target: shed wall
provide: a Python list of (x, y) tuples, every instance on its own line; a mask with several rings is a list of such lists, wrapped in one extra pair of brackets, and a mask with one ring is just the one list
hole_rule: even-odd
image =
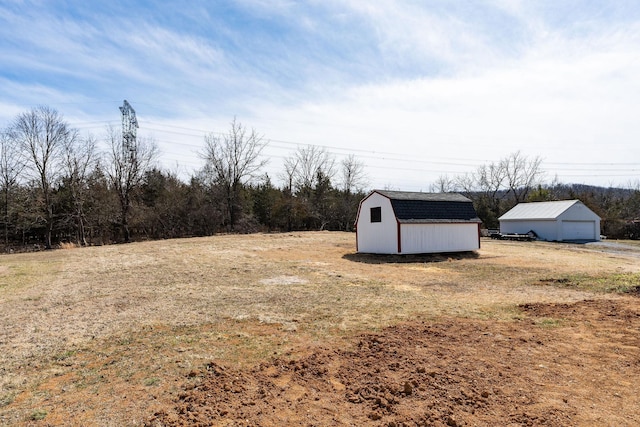
[(552, 220), (504, 220), (500, 222), (500, 232), (507, 234), (525, 234), (532, 230), (537, 234), (540, 240), (555, 241), (559, 239), (558, 221)]
[(431, 253), (473, 251), (479, 249), (478, 223), (461, 223), (409, 224), (401, 224), (401, 254), (408, 254)]
[[(369, 197), (362, 201), (356, 226), (357, 244), (358, 252), (365, 253), (398, 254), (397, 247), (398, 238), (397, 231), (397, 222), (389, 199), (377, 193), (372, 193)], [(370, 209), (375, 207), (381, 207), (381, 222), (373, 223), (370, 220)]]

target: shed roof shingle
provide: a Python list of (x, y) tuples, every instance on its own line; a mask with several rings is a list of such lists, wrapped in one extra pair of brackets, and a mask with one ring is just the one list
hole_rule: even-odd
[(415, 192), (399, 191), (377, 190), (373, 190), (376, 192), (387, 197), (392, 200), (410, 200), (414, 201), (418, 200), (427, 201), (446, 201), (467, 202), (471, 202), (471, 200), (464, 196), (458, 193), (435, 193)]
[(414, 192), (384, 191), (376, 190), (374, 191), (390, 199), (392, 207), (398, 221), (402, 223), (416, 223), (471, 222), (478, 223), (482, 221), (478, 217), (471, 200), (457, 193), (428, 193)]

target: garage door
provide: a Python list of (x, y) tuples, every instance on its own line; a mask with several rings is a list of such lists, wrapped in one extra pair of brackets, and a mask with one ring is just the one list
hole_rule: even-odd
[(562, 232), (563, 240), (595, 240), (595, 222), (591, 221), (562, 221)]

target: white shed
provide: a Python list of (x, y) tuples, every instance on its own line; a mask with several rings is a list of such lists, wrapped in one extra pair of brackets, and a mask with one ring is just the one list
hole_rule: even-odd
[(578, 200), (565, 200), (562, 201), (520, 203), (499, 218), (501, 233), (509, 234), (513, 233), (524, 234), (534, 230), (539, 239), (550, 241), (600, 241), (600, 217)]
[(356, 237), (357, 251), (361, 253), (394, 254), (414, 254), (474, 251), (480, 248), (480, 220), (477, 215), (471, 200), (459, 194), (409, 192), (374, 190), (360, 202), (356, 220)]

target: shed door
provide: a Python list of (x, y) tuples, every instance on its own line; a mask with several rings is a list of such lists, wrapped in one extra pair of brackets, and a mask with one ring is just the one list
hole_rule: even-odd
[(595, 222), (591, 221), (563, 221), (562, 224), (563, 234), (562, 232), (563, 240), (595, 240)]

